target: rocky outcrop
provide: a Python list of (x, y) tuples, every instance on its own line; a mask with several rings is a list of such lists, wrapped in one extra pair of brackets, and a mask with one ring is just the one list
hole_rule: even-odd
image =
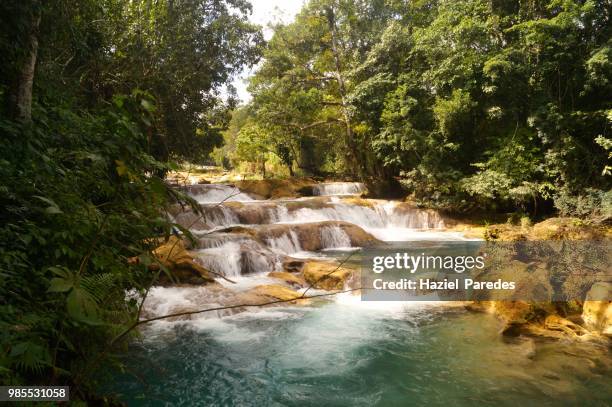
[(347, 235), (350, 240), (351, 246), (367, 247), (381, 242), (380, 241), (357, 225), (341, 221), (325, 221), (323, 222), (317, 222), (298, 224), (281, 224), (261, 225), (254, 227), (235, 226), (221, 230), (225, 233), (236, 233), (247, 234), (257, 241), (264, 242), (284, 237), (292, 233), (296, 235), (302, 250), (311, 251), (318, 251), (327, 248), (325, 244), (324, 237), (321, 232), (325, 227), (337, 227)]
[[(176, 282), (187, 284), (203, 284), (215, 281), (209, 271), (195, 261), (193, 256), (186, 250), (183, 240), (175, 236), (171, 236), (168, 240), (155, 249), (152, 253), (155, 257), (155, 261), (148, 265), (149, 270), (158, 271), (162, 266), (169, 270)], [(159, 282), (161, 285), (173, 283), (165, 273), (160, 273)], [(139, 264), (141, 260), (137, 257), (133, 257), (127, 261), (131, 264)]]
[(315, 261), (306, 261), (302, 270), (303, 276), (307, 283), (315, 288), (327, 290), (341, 290), (344, 288), (345, 284), (352, 274), (352, 270), (346, 267), (341, 266), (337, 263), (333, 262)]
[(307, 284), (303, 277), (286, 271), (275, 271), (267, 274), (268, 277), (274, 278), (282, 281), (294, 287), (299, 288), (305, 287)]
[(600, 282), (593, 285), (591, 289), (588, 293), (583, 305), (582, 318), (586, 327), (596, 332), (612, 338), (612, 300), (612, 283)]
[(276, 179), (250, 180), (238, 181), (235, 184), (240, 190), (262, 199), (270, 199), (294, 197), (300, 197), (305, 192), (311, 191), (316, 182), (309, 178), (293, 178), (289, 179)]
[[(515, 289), (504, 292), (500, 290), (492, 290), (476, 295), (477, 303), (470, 305), (470, 309), (486, 310), (492, 312), (503, 322), (502, 333), (509, 336), (525, 335), (551, 339), (578, 339), (593, 338), (596, 334), (605, 332), (609, 320), (607, 316), (609, 302), (603, 300), (611, 299), (610, 283), (604, 283), (609, 265), (609, 250), (606, 242), (588, 241), (575, 242), (550, 240), (546, 241), (487, 243), (481, 249), (488, 254), (485, 270), (474, 276), (477, 281), (513, 281), (516, 285)], [(582, 303), (586, 295), (586, 302)]]
[(554, 217), (538, 223), (530, 227), (508, 224), (498, 224), (489, 226), (485, 229), (484, 236), (487, 240), (513, 241), (522, 240), (598, 240), (612, 237), (610, 228), (599, 225), (592, 224), (588, 224), (581, 220), (576, 218), (566, 218)]

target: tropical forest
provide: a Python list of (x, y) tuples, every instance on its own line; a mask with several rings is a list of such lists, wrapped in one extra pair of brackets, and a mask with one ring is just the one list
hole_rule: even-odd
[[(66, 399), (27, 399), (54, 405), (147, 405), (283, 406), (558, 405), (602, 406), (612, 403), (612, 6), (611, 0), (4, 0), (0, 4), (0, 382), (13, 402), (22, 386), (67, 386)], [(425, 261), (428, 256), (454, 259), (482, 255), (484, 267), (462, 272), (438, 264), (414, 290), (392, 288), (419, 274), (396, 265), (395, 273), (370, 270), (378, 257), (401, 255)], [(284, 18), (271, 18), (271, 6), (295, 8)], [(434, 279), (451, 291), (436, 291)]]

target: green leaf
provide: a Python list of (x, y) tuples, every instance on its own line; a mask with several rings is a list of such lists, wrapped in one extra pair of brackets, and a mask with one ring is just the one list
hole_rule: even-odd
[(57, 204), (52, 200), (48, 198), (40, 196), (35, 195), (34, 197), (50, 205), (45, 209), (45, 213), (52, 214), (58, 214), (63, 213)]
[(98, 308), (92, 296), (85, 290), (79, 287), (74, 287), (66, 299), (67, 310), (69, 315), (76, 320), (82, 322), (92, 325), (96, 325), (101, 323), (98, 318)]
[(155, 107), (150, 101), (143, 99), (141, 101), (141, 105), (145, 110), (149, 112), (153, 112), (155, 111)]
[(65, 279), (61, 278), (53, 278), (50, 283), (50, 288), (49, 286), (48, 292), (66, 292), (73, 288), (74, 285), (72, 280)]
[(128, 173), (128, 169), (124, 162), (120, 160), (115, 160), (117, 174), (120, 176), (123, 176), (127, 174)]

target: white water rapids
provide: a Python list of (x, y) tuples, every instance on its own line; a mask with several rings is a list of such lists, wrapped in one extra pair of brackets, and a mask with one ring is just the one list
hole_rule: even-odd
[[(354, 198), (365, 190), (363, 184), (334, 182), (316, 185), (313, 189), (317, 196), (308, 198), (273, 200), (255, 200), (232, 185), (192, 185), (188, 191), (203, 207), (203, 216), (197, 216), (189, 211), (176, 213), (175, 220), (186, 227), (191, 227), (195, 234), (200, 236), (196, 253), (198, 261), (208, 269), (239, 282), (236, 286), (220, 280), (218, 281), (236, 291), (243, 291), (259, 284), (279, 284), (279, 280), (275, 280), (265, 276), (272, 271), (283, 271), (283, 262), (289, 256), (295, 259), (332, 259), (340, 253), (357, 249), (352, 238), (343, 225), (349, 223), (382, 241), (456, 240), (465, 240), (461, 233), (444, 231), (445, 224), (443, 218), (435, 211), (419, 209), (403, 202)], [(144, 306), (153, 314), (159, 314), (160, 310), (183, 309), (189, 304), (201, 308), (207, 304), (218, 305), (219, 299), (205, 287), (181, 287), (167, 288), (157, 287), (152, 290)], [(306, 250), (300, 236), (314, 239), (317, 244), (316, 250)], [(344, 303), (356, 304), (354, 297), (344, 295), (335, 299)], [(307, 225), (315, 225), (314, 229), (303, 230)], [(196, 303), (188, 302), (188, 298), (197, 298)], [(204, 314), (200, 318), (208, 318), (217, 316)]]

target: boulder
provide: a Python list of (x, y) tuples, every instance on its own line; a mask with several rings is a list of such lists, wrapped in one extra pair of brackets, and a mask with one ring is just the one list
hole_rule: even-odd
[(319, 261), (308, 261), (304, 263), (303, 274), (306, 282), (316, 288), (327, 290), (342, 290), (350, 276), (352, 275), (352, 270), (333, 262)]
[(292, 286), (299, 287), (306, 287), (306, 281), (300, 276), (287, 272), (279, 272), (276, 271), (268, 273), (268, 277), (269, 277), (281, 280), (288, 284)]
[(593, 285), (587, 294), (586, 298), (583, 305), (582, 318), (586, 327), (596, 332), (612, 338), (612, 300), (612, 283), (600, 282)]
[[(152, 253), (155, 257), (157, 261), (152, 263), (148, 266), (149, 270), (156, 271), (160, 269), (160, 264), (169, 270), (173, 276), (179, 283), (194, 284), (203, 284), (215, 281), (209, 271), (199, 264), (195, 262), (193, 257), (186, 249), (183, 240), (175, 236), (171, 236), (168, 240), (156, 248)], [(160, 273), (159, 283), (163, 284), (167, 284), (171, 282), (164, 273)], [(131, 264), (138, 264), (141, 260), (137, 257), (133, 257), (127, 261)]]
[(288, 258), (282, 264), (283, 268), (286, 272), (293, 273), (301, 273), (304, 267), (305, 261), (303, 260)]

